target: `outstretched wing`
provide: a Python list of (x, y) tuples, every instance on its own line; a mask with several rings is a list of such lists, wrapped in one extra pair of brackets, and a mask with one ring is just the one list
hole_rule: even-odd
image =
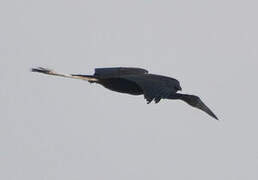
[(94, 76), (101, 78), (106, 78), (119, 77), (125, 75), (142, 74), (147, 74), (148, 72), (147, 70), (140, 68), (124, 67), (113, 67), (111, 68), (97, 68), (96, 67)]
[(144, 95), (145, 98), (148, 104), (154, 100), (156, 104), (157, 103), (162, 99), (169, 97), (171, 94), (175, 93), (179, 90), (181, 89), (181, 88), (178, 81), (175, 79), (163, 76), (156, 75), (150, 74), (145, 74), (141, 75), (135, 75), (123, 76), (123, 78), (134, 82), (142, 88)]

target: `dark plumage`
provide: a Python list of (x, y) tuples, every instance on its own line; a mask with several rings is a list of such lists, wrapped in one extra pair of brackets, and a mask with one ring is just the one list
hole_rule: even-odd
[(109, 89), (113, 91), (135, 95), (141, 95), (143, 94), (148, 104), (154, 100), (156, 104), (162, 99), (177, 99), (181, 100), (194, 107), (202, 110), (207, 113), (214, 118), (218, 119), (214, 113), (204, 104), (198, 96), (178, 93), (176, 92), (182, 90), (179, 81), (173, 78), (168, 77), (154, 74), (149, 74), (147, 70), (139, 68), (118, 67), (110, 68), (96, 68), (94, 75), (70, 74), (61, 74), (51, 70), (44, 68), (38, 67), (40, 68), (33, 68), (32, 71), (46, 74), (70, 78), (86, 80), (92, 83), (96, 83), (100, 84)]

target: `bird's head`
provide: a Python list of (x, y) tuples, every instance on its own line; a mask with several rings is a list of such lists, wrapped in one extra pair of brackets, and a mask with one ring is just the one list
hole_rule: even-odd
[(184, 95), (184, 99), (185, 101), (186, 102), (190, 105), (194, 107), (196, 107), (198, 104), (199, 102), (200, 104), (201, 100), (198, 96), (192, 95)]
[(197, 108), (205, 112), (214, 118), (218, 120), (218, 119), (214, 113), (206, 106), (198, 96), (192, 95), (184, 95), (183, 98), (183, 100), (193, 107)]

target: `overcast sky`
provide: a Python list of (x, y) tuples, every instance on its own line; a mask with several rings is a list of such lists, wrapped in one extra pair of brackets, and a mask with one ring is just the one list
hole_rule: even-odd
[[(1, 0), (0, 5), (0, 113), (0, 179), (5, 180), (134, 180), (172, 180), (258, 180), (258, 122), (257, 113), (258, 87), (257, 83), (258, 51), (258, 2), (249, 0), (242, 1), (224, 0), (211, 1), (197, 0), (193, 1), (137, 0), (124, 1), (112, 0), (46, 0), (42, 1), (20, 0)], [(158, 104), (147, 104), (142, 96), (134, 96), (112, 92), (98, 85), (82, 81), (48, 76), (29, 72), (30, 68), (37, 66), (47, 67), (63, 72), (93, 74), (96, 67), (129, 66), (146, 68), (152, 73), (174, 77), (180, 81), (184, 93), (199, 95), (221, 120), (218, 122), (206, 114), (179, 101), (163, 100)]]

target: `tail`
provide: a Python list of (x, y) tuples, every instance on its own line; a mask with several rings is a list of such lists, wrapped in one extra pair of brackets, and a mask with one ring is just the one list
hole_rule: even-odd
[(32, 68), (31, 70), (32, 72), (36, 72), (45, 74), (50, 75), (63, 77), (67, 78), (78, 79), (85, 80), (91, 82), (97, 82), (98, 80), (95, 76), (89, 75), (72, 74), (66, 74), (58, 73), (52, 70), (45, 68), (39, 67), (37, 68)]

